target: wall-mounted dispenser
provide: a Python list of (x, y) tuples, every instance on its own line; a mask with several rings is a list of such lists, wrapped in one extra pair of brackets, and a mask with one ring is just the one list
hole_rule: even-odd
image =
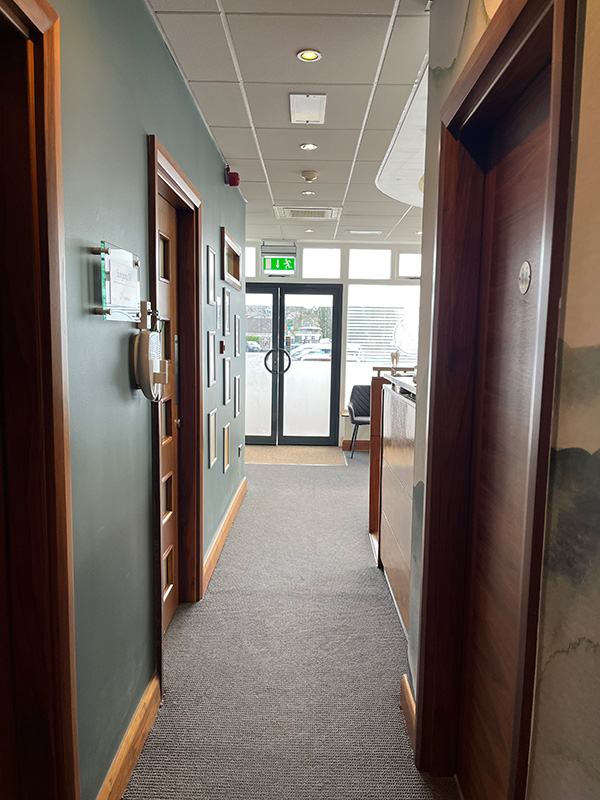
[(168, 362), (162, 359), (161, 334), (157, 331), (142, 330), (135, 336), (134, 345), (134, 366), (136, 383), (147, 398), (153, 402), (159, 402), (162, 396), (162, 388), (168, 381)]

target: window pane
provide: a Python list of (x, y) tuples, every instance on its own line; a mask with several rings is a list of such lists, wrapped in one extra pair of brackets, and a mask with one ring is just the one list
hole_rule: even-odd
[(245, 247), (245, 277), (256, 277), (256, 247)]
[(350, 285), (348, 293), (348, 309), (345, 402), (347, 404), (352, 387), (357, 384), (369, 384), (374, 375), (373, 366), (391, 366), (391, 352), (400, 350), (399, 366), (416, 366), (417, 359), (420, 286)]
[(336, 248), (304, 248), (302, 252), (302, 277), (310, 279), (339, 279), (341, 275), (341, 250)]
[(349, 279), (368, 279), (383, 280), (390, 279), (391, 275), (391, 250), (351, 249), (349, 255)]
[(421, 254), (408, 254), (404, 253), (399, 255), (399, 262), (398, 277), (421, 277)]

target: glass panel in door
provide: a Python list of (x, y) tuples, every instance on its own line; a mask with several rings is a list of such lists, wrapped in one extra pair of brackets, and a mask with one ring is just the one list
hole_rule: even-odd
[(282, 433), (284, 437), (330, 437), (332, 378), (333, 317), (333, 294), (302, 294), (285, 291), (283, 307), (285, 347), (291, 357), (291, 364), (283, 379), (283, 420)]
[[(275, 346), (274, 337), (274, 327), (276, 294), (268, 289), (254, 293), (248, 285), (246, 299), (246, 434), (248, 441), (258, 444), (276, 444), (276, 417), (274, 413), (275, 398), (274, 376), (265, 366), (265, 356)], [(271, 367), (271, 356), (267, 361)]]

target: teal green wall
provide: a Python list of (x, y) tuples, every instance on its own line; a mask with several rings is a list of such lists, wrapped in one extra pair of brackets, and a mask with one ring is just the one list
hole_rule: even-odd
[[(74, 548), (77, 691), (82, 800), (94, 800), (139, 701), (155, 669), (152, 573), (153, 569), (150, 404), (130, 383), (130, 342), (134, 327), (126, 323), (105, 321), (89, 314), (93, 303), (93, 259), (88, 252), (104, 238), (142, 256), (142, 297), (148, 297), (147, 134), (155, 133), (203, 197), (203, 254), (208, 243), (216, 250), (220, 267), (220, 226), (224, 224), (242, 245), (245, 237), (245, 209), (240, 193), (223, 185), (223, 163), (200, 118), (185, 85), (142, 0), (54, 0), (61, 22), (62, 108), (68, 323)], [(233, 421), (233, 404), (223, 407), (221, 371), (216, 385), (205, 391), (205, 411), (218, 407), (219, 432), (226, 421), (232, 422), (232, 465), (227, 474), (223, 472), (220, 434), (218, 465), (205, 473), (205, 539), (208, 547), (243, 476), (243, 460), (237, 457), (237, 444), (243, 441), (243, 416)], [(244, 317), (242, 292), (232, 291), (232, 312)], [(214, 307), (205, 307), (205, 329), (214, 328)], [(243, 358), (233, 360), (232, 374), (243, 374)], [(227, 342), (227, 355), (232, 355), (232, 335)]]

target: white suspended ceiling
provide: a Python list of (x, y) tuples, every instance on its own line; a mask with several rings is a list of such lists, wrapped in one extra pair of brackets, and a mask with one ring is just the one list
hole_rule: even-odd
[[(247, 201), (247, 239), (292, 238), (302, 241), (337, 241), (420, 246), (421, 208), (392, 198), (378, 189), (375, 181), (427, 55), (428, 29), (427, 0), (188, 0), (148, 0), (158, 25), (193, 94), (216, 143), (231, 170), (240, 173), (242, 193)], [(293, 125), (290, 121), (289, 94), (327, 94), (325, 125)], [(273, 205), (288, 207), (343, 207), (338, 221), (320, 221), (276, 220)], [(302, 63), (295, 54), (304, 47), (319, 50), (323, 57), (315, 63)], [(300, 178), (303, 170), (317, 170), (319, 180), (309, 185)], [(381, 236), (348, 235), (349, 229), (382, 230)], [(298, 147), (304, 142), (314, 142), (319, 149), (305, 152)], [(304, 189), (316, 192), (314, 196), (302, 196)]]

